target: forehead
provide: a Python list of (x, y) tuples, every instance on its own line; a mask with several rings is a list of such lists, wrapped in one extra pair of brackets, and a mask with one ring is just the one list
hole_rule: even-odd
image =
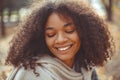
[(62, 13), (56, 12), (52, 12), (54, 13), (50, 13), (52, 14), (47, 18), (50, 19), (54, 17), (55, 19), (55, 16), (59, 17), (62, 21), (66, 22), (67, 21), (72, 21), (72, 19), (69, 15)]
[(61, 29), (65, 28), (69, 26), (69, 27), (74, 24), (71, 18), (67, 16), (60, 15), (55, 13), (52, 13), (48, 18), (47, 23), (46, 21), (45, 29), (48, 30), (57, 29)]

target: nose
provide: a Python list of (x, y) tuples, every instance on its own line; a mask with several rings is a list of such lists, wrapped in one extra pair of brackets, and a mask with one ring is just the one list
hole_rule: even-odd
[(62, 33), (58, 33), (60, 34), (57, 34), (57, 36), (55, 40), (55, 43), (58, 44), (64, 44), (68, 39), (66, 35)]

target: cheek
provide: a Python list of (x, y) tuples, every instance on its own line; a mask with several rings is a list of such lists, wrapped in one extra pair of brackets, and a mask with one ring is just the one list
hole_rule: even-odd
[(50, 43), (48, 39), (49, 38), (45, 38), (46, 44), (48, 47), (50, 44)]
[(80, 43), (80, 39), (78, 33), (76, 31), (75, 33), (69, 36), (69, 38), (73, 41), (78, 42), (76, 43)]
[(71, 36), (72, 41), (74, 41), (76, 46), (76, 49), (79, 49), (81, 44), (81, 41), (79, 35), (77, 33)]
[(77, 34), (74, 39), (76, 42), (80, 44), (81, 41), (80, 40), (79, 36)]
[(46, 44), (48, 47), (49, 48), (52, 46), (53, 42), (53, 40), (48, 38), (45, 38), (46, 42)]

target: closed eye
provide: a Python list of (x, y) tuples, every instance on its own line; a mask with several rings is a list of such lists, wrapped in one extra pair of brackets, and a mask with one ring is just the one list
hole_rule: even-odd
[(56, 35), (54, 34), (47, 34), (48, 37), (54, 37)]
[(76, 30), (66, 30), (68, 31), (64, 31), (67, 33), (72, 33)]

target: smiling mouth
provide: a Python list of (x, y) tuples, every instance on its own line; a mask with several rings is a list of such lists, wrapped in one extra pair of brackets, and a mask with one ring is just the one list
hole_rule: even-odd
[(68, 50), (68, 49), (72, 47), (72, 45), (70, 45), (68, 46), (56, 48), (57, 50), (62, 51)]

